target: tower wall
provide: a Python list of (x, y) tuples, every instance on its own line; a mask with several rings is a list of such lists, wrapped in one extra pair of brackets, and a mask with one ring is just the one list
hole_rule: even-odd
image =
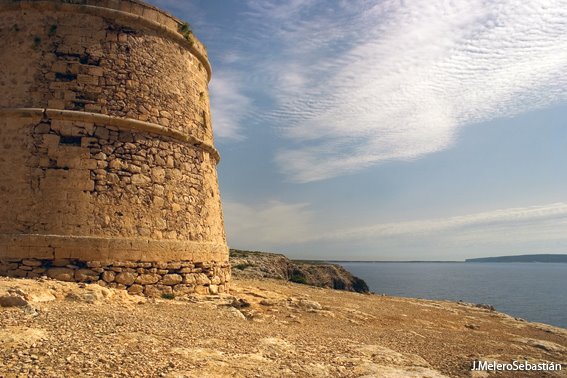
[(104, 285), (127, 288), (132, 293), (214, 293), (224, 290), (230, 274), (216, 170), (219, 155), (213, 144), (208, 88), (211, 71), (205, 49), (200, 42), (179, 32), (180, 21), (154, 7), (132, 0), (22, 1), (2, 0), (0, 6), (0, 197), (0, 274), (31, 277), (45, 275), (66, 280), (99, 282)]

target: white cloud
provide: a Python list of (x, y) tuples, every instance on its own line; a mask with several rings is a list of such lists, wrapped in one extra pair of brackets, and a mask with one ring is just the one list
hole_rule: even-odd
[(380, 224), (337, 230), (316, 236), (311, 240), (336, 240), (334, 241), (397, 239), (404, 240), (431, 239), (453, 242), (458, 245), (465, 243), (500, 244), (541, 241), (560, 240), (567, 242), (567, 203), (556, 203), (546, 205), (517, 208), (502, 209), (486, 212), (443, 218)]
[(213, 129), (217, 137), (222, 138), (238, 140), (244, 138), (241, 128), (241, 124), (251, 110), (252, 103), (251, 99), (244, 94), (242, 84), (238, 75), (233, 73), (219, 71), (215, 73), (209, 87), (210, 91), (211, 105), (211, 109), (213, 120)]
[(227, 200), (224, 204), (226, 226), (229, 244), (234, 247), (259, 249), (282, 248), (316, 242), (317, 244), (326, 243), (345, 245), (355, 243), (380, 253), (380, 245), (387, 245), (391, 248), (402, 250), (408, 245), (443, 245), (445, 250), (449, 245), (454, 252), (472, 245), (495, 246), (509, 245), (548, 244), (555, 242), (567, 243), (567, 203), (561, 203), (517, 208), (499, 209), (491, 211), (450, 217), (379, 224), (334, 229), (330, 231), (323, 220), (317, 220), (308, 203), (287, 203), (279, 201), (271, 201), (261, 204), (249, 205)]
[(308, 204), (304, 203), (291, 204), (278, 201), (271, 201), (261, 204), (249, 205), (232, 201), (224, 201), (223, 206), (225, 217), (225, 227), (227, 231), (227, 238), (229, 245), (239, 248), (262, 249), (268, 249), (287, 244), (292, 244), (310, 237), (309, 233), (313, 230), (312, 220), (313, 214), (308, 208)]
[(276, 36), (282, 45), (258, 65), (259, 69), (270, 71), (263, 76), (265, 90), (276, 102), (278, 108), (265, 116), (266, 121), (277, 122), (294, 145), (281, 149), (276, 158), (283, 171), (295, 181), (306, 182), (330, 178), (393, 159), (413, 159), (448, 148), (454, 141), (458, 128), (466, 125), (546, 107), (567, 100), (567, 6), (563, 0), (545, 0), (534, 2), (515, 0), (457, 0), (453, 1), (427, 0), (369, 2), (361, 0), (333, 3), (322, 0), (296, 0), (285, 4), (275, 1), (250, 1), (251, 15), (264, 35)]

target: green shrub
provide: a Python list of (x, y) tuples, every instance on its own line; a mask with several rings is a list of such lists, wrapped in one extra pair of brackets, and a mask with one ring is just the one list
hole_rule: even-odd
[(171, 300), (175, 298), (175, 295), (172, 293), (163, 293), (161, 296), (161, 298)]
[(238, 264), (233, 268), (240, 270), (245, 270), (246, 268), (251, 266), (250, 264), (244, 263), (240, 263), (242, 264)]
[(181, 23), (178, 28), (179, 33), (183, 35), (183, 36), (186, 40), (190, 41), (190, 37), (192, 33), (192, 30), (190, 24), (186, 22), (182, 23)]
[(293, 274), (289, 277), (289, 281), (302, 284), (307, 284), (306, 278), (302, 276), (297, 274)]

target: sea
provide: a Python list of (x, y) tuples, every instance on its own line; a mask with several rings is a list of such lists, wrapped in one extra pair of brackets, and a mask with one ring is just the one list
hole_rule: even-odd
[(473, 303), (491, 304), (498, 311), (530, 321), (545, 323), (567, 329), (567, 263), (510, 263), (410, 262), (406, 263), (396, 262), (339, 262), (343, 267), (366, 282), (374, 293), (394, 296), (442, 300), (461, 301)]

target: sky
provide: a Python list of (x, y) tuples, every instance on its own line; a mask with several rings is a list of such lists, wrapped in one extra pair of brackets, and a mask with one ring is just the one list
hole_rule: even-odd
[(459, 260), (476, 257), (539, 253), (567, 253), (567, 0), (405, 0), (398, 1), (344, 0), (150, 0), (151, 3), (190, 23), (196, 36), (206, 45), (214, 74), (209, 85), (215, 143), (222, 156), (218, 169), (228, 243), (233, 248), (279, 252), (293, 258), (347, 260)]

